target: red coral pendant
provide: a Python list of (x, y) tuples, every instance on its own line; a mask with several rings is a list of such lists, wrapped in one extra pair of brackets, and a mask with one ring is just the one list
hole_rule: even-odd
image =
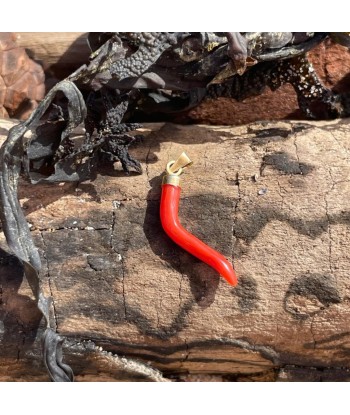
[(160, 208), (160, 217), (163, 228), (169, 237), (178, 245), (213, 268), (231, 285), (235, 286), (237, 283), (237, 277), (231, 263), (221, 254), (207, 245), (185, 229), (180, 223), (178, 216), (179, 203), (181, 190), (180, 185), (180, 177), (184, 168), (188, 166), (192, 163), (185, 153), (182, 153), (178, 160), (169, 162), (166, 169), (166, 173), (163, 180)]

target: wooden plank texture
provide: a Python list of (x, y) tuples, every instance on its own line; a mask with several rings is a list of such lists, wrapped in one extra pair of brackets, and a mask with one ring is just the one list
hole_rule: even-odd
[[(266, 122), (237, 127), (193, 125), (153, 124), (145, 125), (145, 140), (130, 152), (143, 163), (144, 174), (125, 176), (118, 164), (101, 166), (95, 180), (78, 184), (31, 185), (23, 181), (20, 191), (21, 201), (45, 265), (42, 275), (47, 290), (54, 298), (54, 311), (58, 332), (69, 339), (65, 352), (80, 380), (136, 379), (128, 375), (117, 375), (113, 368), (79, 349), (75, 344), (89, 339), (104, 350), (148, 364), (170, 377), (187, 375), (256, 376), (280, 372), (279, 380), (286, 380), (315, 378), (308, 370), (335, 371), (343, 381), (350, 366), (349, 333), (350, 210), (348, 201), (350, 170), (349, 119), (326, 122)], [(38, 346), (39, 318), (17, 262), (3, 252), (0, 267), (1, 297), (0, 307), (1, 327), (0, 378), (6, 380), (17, 377), (21, 380), (46, 379)], [(183, 176), (180, 214), (183, 226), (234, 261), (239, 280), (238, 288), (232, 288), (211, 269), (179, 248), (164, 233), (159, 222), (159, 203), (161, 176), (167, 162), (186, 150), (195, 163)], [(4, 135), (11, 122), (5, 121), (0, 132)]]

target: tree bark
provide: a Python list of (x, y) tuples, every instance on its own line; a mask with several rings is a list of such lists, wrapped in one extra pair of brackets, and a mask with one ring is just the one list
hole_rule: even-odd
[[(350, 165), (349, 119), (328, 122), (263, 122), (237, 127), (193, 125), (151, 124), (145, 126), (143, 143), (130, 151), (143, 164), (144, 174), (126, 176), (118, 164), (100, 166), (95, 180), (77, 184), (31, 185), (23, 181), (20, 187), (20, 198), (44, 265), (41, 275), (47, 294), (53, 295), (56, 330), (66, 338), (65, 360), (71, 364), (79, 380), (160, 380), (148, 365), (160, 371), (168, 378), (214, 375), (230, 380), (347, 380), (350, 366), (349, 335), (350, 210), (348, 204)], [(48, 380), (39, 353), (40, 318), (17, 260), (5, 253), (6, 246), (4, 241), (0, 269), (0, 380)], [(239, 280), (237, 288), (230, 287), (216, 272), (178, 247), (164, 234), (159, 219), (159, 204), (162, 173), (168, 161), (176, 157), (185, 150), (195, 163), (183, 174), (180, 215), (183, 226), (233, 261)], [(3, 121), (0, 132), (5, 137), (11, 121)], [(136, 360), (134, 372), (123, 358)]]

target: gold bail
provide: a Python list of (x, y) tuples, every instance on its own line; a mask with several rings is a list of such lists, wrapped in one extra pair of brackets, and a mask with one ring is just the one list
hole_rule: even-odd
[(173, 174), (179, 170), (189, 166), (193, 164), (193, 163), (184, 151), (175, 162), (174, 161), (168, 169), (169, 174)]

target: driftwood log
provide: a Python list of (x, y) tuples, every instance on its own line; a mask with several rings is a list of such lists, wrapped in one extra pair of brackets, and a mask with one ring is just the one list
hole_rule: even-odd
[(63, 79), (84, 63), (88, 62), (89, 56), (91, 52), (87, 42), (87, 33), (79, 32), (16, 32), (16, 39), (19, 46), (25, 48), (30, 57), (43, 65), (44, 69), (59, 79)]
[[(144, 174), (125, 176), (118, 164), (101, 166), (94, 180), (77, 184), (31, 185), (22, 180), (20, 195), (27, 219), (46, 265), (42, 274), (47, 294), (53, 296), (56, 330), (65, 337), (65, 359), (74, 369), (77, 380), (157, 380), (185, 378), (200, 380), (205, 374), (227, 380), (347, 380), (350, 376), (349, 332), (350, 322), (350, 249), (349, 181), (350, 177), (350, 120), (337, 120), (329, 122), (262, 122), (239, 127), (183, 126), (171, 124), (149, 124), (144, 128), (145, 140), (131, 151), (143, 164)], [(20, 267), (3, 242), (0, 265), (0, 380), (48, 380), (39, 352), (40, 317), (31, 298)], [(184, 174), (180, 216), (185, 227), (233, 261), (239, 278), (239, 286), (232, 288), (212, 270), (173, 244), (162, 230), (158, 216), (161, 176), (167, 162), (176, 157), (185, 150), (195, 162)], [(5, 137), (12, 121), (3, 121), (0, 134)]]
[(42, 61), (46, 67), (56, 64), (76, 65), (80, 66), (91, 53), (87, 43), (87, 39), (88, 33), (80, 32), (16, 32), (17, 41), (20, 46), (26, 48), (31, 54), (34, 59)]

